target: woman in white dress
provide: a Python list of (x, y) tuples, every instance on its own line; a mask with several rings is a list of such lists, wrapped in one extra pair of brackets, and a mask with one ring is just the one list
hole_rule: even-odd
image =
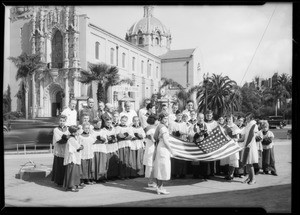
[(250, 113), (246, 115), (246, 122), (247, 124), (245, 128), (242, 132), (242, 137), (239, 141), (239, 142), (243, 142), (243, 145), (245, 148), (242, 154), (242, 162), (245, 166), (246, 164), (247, 171), (249, 174), (248, 178), (242, 183), (247, 183), (251, 185), (256, 183), (255, 178), (253, 163), (258, 163), (258, 153), (256, 141), (256, 137), (258, 132), (258, 127), (255, 120), (253, 119), (253, 115), (254, 114)]
[(148, 126), (145, 129), (146, 136), (145, 140), (146, 144), (145, 149), (143, 160), (143, 165), (145, 165), (145, 177), (148, 178), (148, 187), (152, 187), (156, 188), (157, 186), (153, 179), (154, 179), (153, 174), (153, 165), (155, 146), (154, 134), (158, 123), (158, 117), (155, 115), (150, 115), (147, 120), (147, 122)]
[(170, 180), (171, 174), (171, 162), (170, 160), (171, 156), (174, 156), (174, 152), (171, 148), (169, 142), (169, 132), (167, 127), (168, 125), (168, 114), (166, 113), (161, 113), (159, 116), (160, 124), (157, 128), (155, 132), (154, 137), (155, 141), (158, 142), (154, 163), (154, 176), (157, 180), (157, 194), (170, 194), (164, 189), (163, 188), (163, 181), (165, 181)]

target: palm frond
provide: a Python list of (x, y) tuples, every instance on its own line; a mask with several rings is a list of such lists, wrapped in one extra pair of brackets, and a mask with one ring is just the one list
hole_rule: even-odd
[(163, 77), (162, 76), (161, 81), (163, 81), (163, 83), (160, 87), (159, 90), (160, 90), (165, 87), (167, 86), (176, 87), (174, 88), (184, 89), (182, 85), (172, 79)]

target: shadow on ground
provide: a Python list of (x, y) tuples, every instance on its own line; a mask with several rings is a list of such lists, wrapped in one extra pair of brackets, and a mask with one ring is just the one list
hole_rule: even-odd
[(235, 208), (246, 207), (260, 207), (264, 209), (269, 213), (291, 213), (291, 183), (286, 185), (282, 185), (256, 188), (244, 190), (203, 194), (195, 195), (181, 196), (142, 201), (129, 202), (117, 204), (105, 205), (108, 207), (184, 207), (205, 207), (231, 207)]

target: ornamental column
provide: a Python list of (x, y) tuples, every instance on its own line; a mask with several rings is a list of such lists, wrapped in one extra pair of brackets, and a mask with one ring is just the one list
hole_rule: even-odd
[(44, 113), (43, 112), (44, 108), (43, 108), (44, 106), (44, 102), (43, 104), (44, 98), (44, 92), (43, 79), (41, 79), (39, 83), (40, 91), (39, 89), (40, 94), (40, 98), (39, 111), (39, 117), (43, 117)]
[(68, 68), (69, 66), (69, 57), (68, 59), (69, 51), (69, 44), (68, 39), (69, 39), (68, 35), (69, 31), (68, 30), (69, 14), (69, 7), (66, 7), (65, 14), (65, 28), (66, 30), (64, 36), (64, 68)]
[(35, 54), (36, 52), (35, 39), (36, 23), (36, 13), (35, 9), (34, 9), (32, 17), (32, 39), (31, 44), (32, 54)]
[(64, 90), (65, 97), (64, 99), (65, 107), (68, 107), (69, 101), (69, 92), (70, 94), (69, 89), (69, 85), (68, 74), (68, 70), (66, 70), (65, 73), (64, 79), (65, 77)]
[(79, 31), (78, 24), (78, 18), (76, 8), (76, 6), (74, 6), (73, 21), (74, 26), (73, 37), (73, 66), (74, 68), (78, 68), (78, 37), (79, 39), (78, 35), (79, 33), (78, 29)]

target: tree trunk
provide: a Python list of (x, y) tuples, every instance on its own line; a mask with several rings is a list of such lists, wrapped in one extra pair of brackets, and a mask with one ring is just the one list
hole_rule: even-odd
[(28, 90), (29, 92), (28, 86), (26, 87), (25, 85), (25, 118), (28, 119), (28, 111), (29, 107), (28, 96)]
[(107, 95), (105, 94), (105, 90), (102, 84), (99, 82), (98, 84), (97, 93), (97, 97), (98, 103), (101, 101), (105, 103), (106, 103)]
[(32, 76), (32, 118), (34, 119), (36, 115), (36, 99), (35, 84), (35, 73), (33, 73)]
[(277, 109), (278, 99), (276, 99), (275, 106), (275, 116), (277, 116)]

